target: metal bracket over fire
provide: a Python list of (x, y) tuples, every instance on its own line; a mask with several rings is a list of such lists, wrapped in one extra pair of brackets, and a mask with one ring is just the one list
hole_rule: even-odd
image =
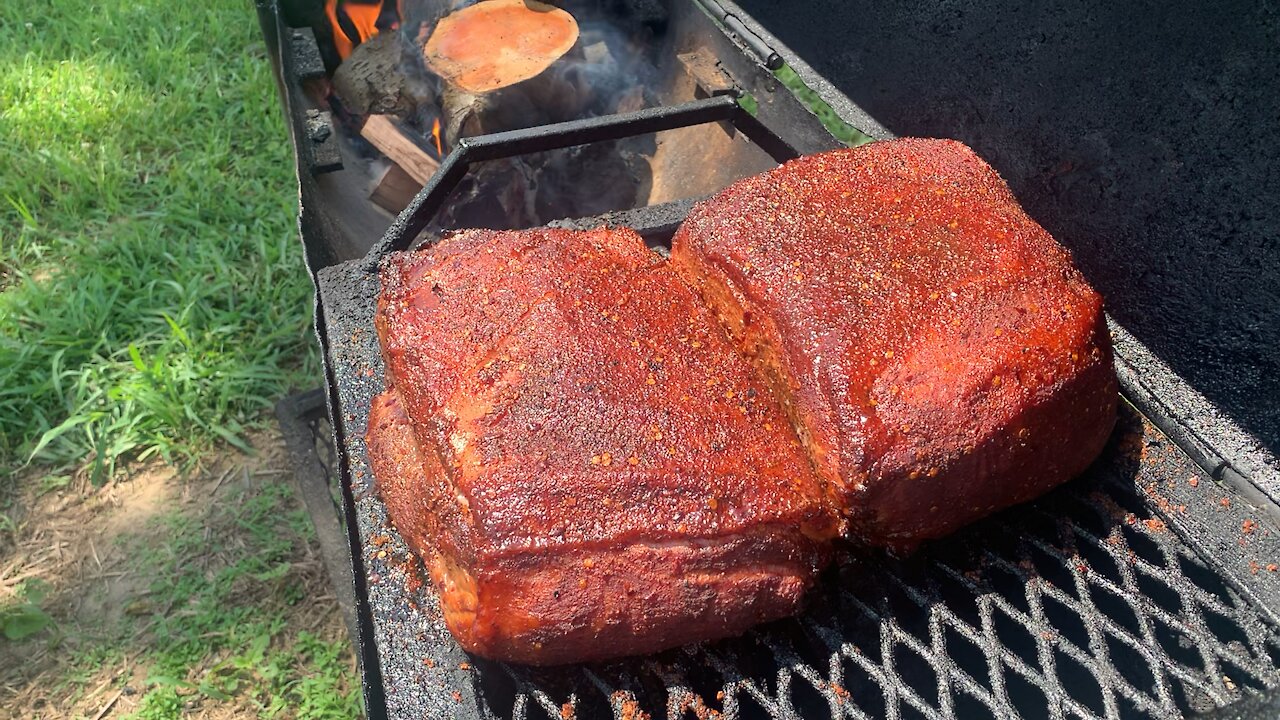
[(741, 106), (734, 95), (725, 94), (668, 107), (648, 108), (633, 112), (565, 122), (460, 139), (435, 174), (391, 225), (381, 241), (370, 250), (366, 258), (375, 262), (390, 252), (409, 249), (417, 237), (429, 224), (465, 176), (473, 163), (488, 161), (659, 132), (712, 122), (728, 122), (776, 161), (780, 163), (799, 157), (799, 153)]

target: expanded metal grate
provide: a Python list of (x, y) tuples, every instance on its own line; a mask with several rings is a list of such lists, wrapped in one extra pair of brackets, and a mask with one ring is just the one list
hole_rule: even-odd
[(445, 629), (434, 593), (378, 501), (363, 442), (369, 402), (383, 387), (383, 370), (371, 319), (378, 287), (374, 263), (358, 261), (319, 271), (332, 406), (340, 408), (336, 449), (347, 517), (355, 520), (356, 586), (366, 609), (361, 638), (370, 717), (423, 718), (918, 718), (1025, 717), (1029, 718), (1176, 717), (1207, 711), (1280, 685), (1280, 533), (1266, 511), (1210, 477), (1127, 404), (1107, 449), (1084, 476), (1031, 504), (1010, 510), (901, 559), (850, 547), (817, 584), (802, 615), (757, 629), (743, 637), (609, 663), (542, 669), (490, 663), (466, 655)]
[(1180, 717), (1218, 708), (1280, 686), (1280, 565), (1280, 534), (1264, 513), (1202, 471), (1127, 404), (1107, 449), (1087, 474), (1035, 502), (1012, 509), (902, 559), (849, 547), (819, 581), (802, 615), (764, 626), (742, 637), (609, 663), (541, 669), (487, 662), (464, 654), (444, 629), (429, 582), (388, 521), (372, 487), (361, 443), (368, 399), (381, 389), (381, 366), (372, 334), (362, 329), (375, 286), (351, 283), (368, 270), (351, 267), (355, 275), (321, 272), (321, 288), (334, 298), (329, 338), (340, 405), (348, 409), (339, 428), (358, 533), (368, 607), (365, 646), (373, 648), (383, 678), (376, 694), (388, 717), (572, 718), (1033, 718)]
[[(374, 490), (362, 443), (370, 398), (382, 389), (382, 369), (371, 319), (377, 288), (372, 257), (318, 271), (318, 335), (325, 350), (327, 395), (317, 395), (305, 417), (314, 445), (290, 451), (329, 483), (314, 495), (341, 507), (350, 553), (325, 553), (345, 564), (340, 584), (355, 592), (351, 615), (370, 720), (382, 718), (670, 718), (1024, 718), (1177, 717), (1231, 705), (1247, 694), (1280, 697), (1280, 537), (1261, 502), (1257, 508), (1195, 467), (1179, 449), (1126, 406), (1114, 440), (1088, 474), (1031, 505), (1007, 511), (902, 560), (849, 548), (815, 586), (802, 615), (758, 628), (743, 637), (603, 664), (538, 669), (488, 662), (465, 655), (445, 629), (429, 581), (388, 520)], [(769, 115), (790, 125), (784, 135), (723, 97), (608, 119), (600, 118), (479, 139), (448, 159), (436, 179), (392, 229), (377, 252), (410, 245), (469, 164), (510, 152), (530, 152), (699, 120), (730, 120), (778, 160), (795, 153), (782, 136), (812, 152), (828, 138), (814, 139), (785, 111)], [(333, 261), (328, 215), (314, 211), (318, 194), (306, 171), (301, 178), (303, 240), (313, 269)], [(278, 55), (282, 24), (274, 1), (257, 2), (269, 45), (288, 79), (297, 74), (291, 54)], [(608, 219), (643, 230), (673, 227), (683, 213), (675, 207), (638, 209), (635, 216)], [(300, 107), (298, 83), (283, 82), (287, 108)], [(326, 398), (336, 412), (331, 426), (321, 404)], [(788, 100), (758, 104), (776, 112)]]
[(564, 670), (535, 670), (482, 662), (476, 676), (489, 712), (502, 718), (629, 717), (708, 718), (979, 718), (992, 716), (1038, 718), (1176, 717), (1228, 704), (1247, 691), (1261, 691), (1280, 683), (1280, 635), (1267, 613), (1246, 599), (1165, 523), (1131, 476), (1137, 461), (1113, 464), (1027, 507), (1016, 509), (902, 562), (879, 555), (848, 555), (823, 579), (803, 616), (769, 625), (740, 639), (686, 648), (640, 663), (617, 663)]

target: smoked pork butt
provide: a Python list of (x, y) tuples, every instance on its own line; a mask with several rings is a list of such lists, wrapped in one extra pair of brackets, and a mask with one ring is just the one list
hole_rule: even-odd
[(1072, 264), (1069, 254), (1024, 212), (998, 174), (964, 145), (953, 141), (903, 139), (805, 157), (739, 182), (695, 207), (673, 240), (672, 259), (715, 311), (743, 352), (766, 372), (856, 539), (905, 551), (1009, 505), (1026, 501), (1080, 473), (1100, 452), (1114, 424), (1118, 394), (1101, 299)]
[(467, 650), (491, 658), (543, 665), (630, 655), (739, 633), (755, 623), (792, 614), (826, 558), (839, 526), (799, 439), (763, 378), (735, 349), (718, 322), (689, 286), (631, 230), (464, 231), (421, 251), (394, 254), (383, 264), (376, 324), (386, 363), (388, 390), (374, 401), (366, 440), (378, 490), (398, 531), (429, 567), (449, 628)]

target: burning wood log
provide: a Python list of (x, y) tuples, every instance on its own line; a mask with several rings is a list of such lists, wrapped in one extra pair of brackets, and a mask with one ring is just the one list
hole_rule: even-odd
[(533, 78), (545, 70), (574, 46), (579, 36), (577, 21), (567, 11), (533, 0), (486, 0), (451, 14), (440, 20), (425, 46), (424, 56), (429, 67), (448, 82), (469, 93), (485, 93)]
[(359, 115), (380, 114), (391, 114), (401, 117), (410, 117), (420, 105), (435, 102), (435, 92), (425, 73), (417, 48), (411, 43), (405, 42), (398, 32), (381, 34), (357, 46), (332, 76), (334, 89), (348, 112)]
[(566, 65), (563, 72), (549, 70), (525, 81), (490, 92), (472, 92), (446, 82), (441, 91), (440, 100), (444, 137), (452, 139), (473, 136), (574, 119), (582, 116), (599, 97), (591, 86), (587, 75), (574, 69), (581, 66)]
[(397, 3), (387, 3), (383, 0), (326, 0), (325, 9), (333, 34), (333, 42), (340, 58), (344, 60), (352, 53), (355, 47), (398, 23), (399, 15)]
[(441, 94), (441, 110), (444, 121), (443, 129), (445, 137), (452, 139), (485, 134), (486, 129), (484, 125), (485, 107), (488, 103), (483, 96), (461, 90), (451, 85), (445, 84)]
[(370, 115), (361, 130), (361, 135), (406, 172), (421, 185), (425, 185), (439, 167), (439, 161), (432, 157), (404, 132), (392, 117), (385, 115)]

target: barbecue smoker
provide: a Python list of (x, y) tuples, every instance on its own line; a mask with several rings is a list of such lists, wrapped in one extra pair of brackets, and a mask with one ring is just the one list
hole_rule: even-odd
[[(1178, 422), (1178, 405), (1147, 389), (1160, 362), (1121, 328), (1113, 325), (1124, 403), (1109, 447), (1086, 475), (1027, 506), (1002, 513), (902, 559), (850, 547), (822, 578), (802, 615), (757, 628), (743, 637), (609, 663), (539, 669), (490, 662), (465, 655), (444, 627), (434, 594), (373, 491), (363, 441), (371, 399), (384, 388), (383, 368), (372, 326), (379, 258), (479, 218), (492, 227), (629, 225), (660, 252), (694, 200), (786, 159), (888, 134), (737, 7), (721, 0), (582, 3), (591, 19), (639, 17), (646, 29), (644, 88), (615, 88), (607, 108), (568, 118), (534, 116), (483, 134), (452, 133), (446, 104), (423, 102), (390, 124), (410, 147), (404, 164), (426, 163), (422, 177), (396, 178), (383, 153), (393, 145), (366, 142), (367, 116), (334, 99), (333, 75), (373, 31), (412, 39), (416, 22), (432, 23), (448, 3), (399, 2), (396, 7), (258, 0), (258, 11), (278, 78), (298, 165), (301, 237), (317, 291), (316, 326), (326, 368), (325, 389), (283, 401), (278, 410), (361, 661), (365, 702), (370, 718), (797, 718), (1166, 717), (1170, 716), (1273, 717), (1280, 715), (1280, 511), (1225, 454)], [(566, 176), (576, 185), (630, 184), (622, 206), (599, 209), (595, 196), (558, 205)], [(598, 34), (590, 53), (617, 61), (617, 44)], [(521, 193), (536, 200), (517, 211), (502, 203)], [(621, 175), (615, 155), (630, 158)], [(512, 190), (513, 173), (528, 184)]]

